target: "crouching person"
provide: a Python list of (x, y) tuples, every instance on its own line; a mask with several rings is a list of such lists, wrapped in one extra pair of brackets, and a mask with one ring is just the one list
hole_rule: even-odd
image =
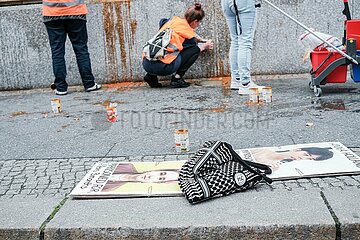
[[(142, 56), (143, 60), (142, 64), (145, 71), (147, 72), (144, 79), (151, 87), (156, 88), (162, 87), (162, 84), (158, 80), (158, 76), (165, 76), (172, 75), (170, 86), (174, 88), (181, 88), (188, 87), (190, 84), (184, 80), (184, 76), (188, 69), (192, 66), (199, 56), (200, 52), (213, 48), (213, 44), (212, 41), (199, 39), (196, 35), (194, 31), (200, 24), (205, 15), (200, 3), (194, 3), (196, 4), (185, 11), (184, 18), (175, 16), (169, 20), (163, 18), (160, 22), (160, 28), (159, 33), (164, 32), (164, 30), (169, 29), (169, 32), (167, 36), (169, 39), (169, 43), (161, 37), (156, 38), (150, 43), (148, 42), (144, 49)], [(158, 54), (160, 50), (164, 49), (162, 54)], [(154, 53), (153, 56), (149, 51)], [(154, 57), (155, 53), (158, 56)]]

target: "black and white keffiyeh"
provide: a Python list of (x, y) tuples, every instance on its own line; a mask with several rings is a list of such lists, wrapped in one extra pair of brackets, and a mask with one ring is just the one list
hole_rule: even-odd
[(217, 141), (209, 141), (204, 144), (202, 148), (198, 150), (194, 156), (182, 166), (179, 176), (179, 184), (181, 189), (185, 194), (185, 196), (190, 203), (193, 204), (215, 197), (228, 195), (237, 192), (246, 190), (254, 186), (261, 181), (264, 180), (269, 183), (272, 183), (271, 179), (265, 176), (265, 174), (271, 174), (271, 169), (266, 165), (244, 160), (234, 151), (231, 145), (225, 142)]

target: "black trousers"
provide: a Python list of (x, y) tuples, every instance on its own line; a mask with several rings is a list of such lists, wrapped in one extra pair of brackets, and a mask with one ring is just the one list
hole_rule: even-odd
[(153, 75), (165, 76), (173, 74), (178, 74), (182, 77), (195, 62), (198, 58), (200, 54), (200, 50), (198, 46), (194, 44), (188, 46), (184, 44), (184, 48), (179, 54), (177, 58), (170, 64), (165, 64), (160, 61), (150, 61), (144, 58), (143, 62), (143, 66), (145, 70), (148, 74)]
[(52, 55), (52, 62), (55, 79), (56, 88), (60, 91), (66, 91), (68, 87), (66, 80), (67, 70), (66, 72), (65, 57), (65, 47), (66, 37), (68, 36), (72, 44), (73, 49), (75, 53), (79, 70), (84, 87), (87, 88), (94, 86), (94, 77), (92, 73), (91, 64), (87, 45), (88, 37), (86, 25), (86, 21), (77, 19), (65, 19), (63, 20), (56, 20), (45, 23), (49, 38)]
[(196, 45), (194, 46), (193, 44), (193, 46), (185, 48), (181, 51), (179, 55), (181, 56), (181, 62), (180, 66), (176, 72), (176, 74), (179, 74), (180, 76), (184, 76), (186, 72), (195, 62), (198, 58), (200, 54), (200, 50), (198, 46)]

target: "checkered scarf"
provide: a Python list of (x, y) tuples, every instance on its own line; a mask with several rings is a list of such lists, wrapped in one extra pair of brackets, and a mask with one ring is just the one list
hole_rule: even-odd
[(204, 144), (202, 148), (198, 150), (194, 156), (182, 166), (179, 177), (179, 184), (181, 189), (185, 194), (185, 196), (190, 203), (193, 204), (216, 197), (228, 195), (237, 192), (246, 190), (253, 187), (262, 180), (271, 183), (271, 179), (265, 176), (265, 174), (271, 174), (271, 169), (266, 165), (244, 160), (234, 151), (231, 145), (225, 142), (217, 141), (209, 141)]

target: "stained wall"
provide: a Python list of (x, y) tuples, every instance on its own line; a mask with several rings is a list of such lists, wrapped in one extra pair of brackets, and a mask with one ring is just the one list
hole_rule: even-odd
[[(94, 74), (98, 82), (107, 83), (126, 81), (141, 81), (144, 74), (141, 64), (141, 51), (143, 44), (157, 31), (159, 19), (182, 14), (186, 8), (195, 2), (187, 0), (97, 0), (88, 3), (89, 13), (88, 17), (89, 49)], [(46, 30), (42, 21), (40, 4), (22, 6), (0, 7), (0, 90), (26, 89), (47, 87), (53, 80), (50, 50)], [(258, 10), (258, 17), (253, 50), (252, 74), (290, 74), (305, 73), (309, 71), (311, 64), (302, 60), (304, 51), (298, 41), (298, 37), (303, 33), (304, 29), (265, 3)], [(201, 0), (206, 12), (206, 17), (196, 32), (204, 38), (214, 39), (215, 47), (213, 51), (203, 54), (187, 74), (186, 78), (199, 78), (229, 75), (228, 53), (229, 39), (226, 23), (221, 10), (220, 1), (206, 0)], [(343, 25), (344, 17), (341, 12), (343, 8), (343, 1), (325, 0), (273, 0), (272, 2), (299, 21), (309, 27), (341, 38), (343, 33)], [(81, 81), (78, 71), (74, 54), (68, 41), (66, 46), (67, 80), (70, 85), (80, 85)], [(350, 2), (350, 7), (354, 18), (359, 18), (359, 7), (355, 0)]]

